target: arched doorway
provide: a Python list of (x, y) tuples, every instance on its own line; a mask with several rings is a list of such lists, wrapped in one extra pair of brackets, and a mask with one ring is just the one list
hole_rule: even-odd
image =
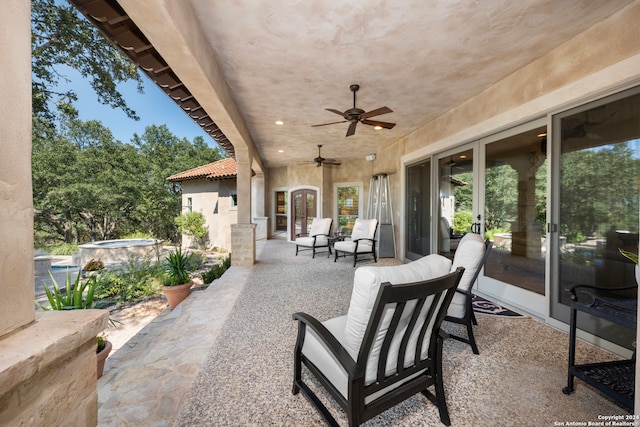
[(301, 189), (291, 192), (291, 199), (292, 200), (291, 207), (292, 210), (291, 215), (291, 240), (295, 240), (296, 233), (307, 233), (313, 218), (316, 217), (316, 203), (317, 191), (309, 189)]

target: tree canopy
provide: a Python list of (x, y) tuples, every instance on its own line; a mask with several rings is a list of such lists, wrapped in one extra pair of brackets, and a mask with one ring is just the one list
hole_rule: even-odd
[(65, 77), (65, 66), (77, 70), (84, 78), (88, 79), (100, 103), (121, 109), (132, 119), (139, 119), (135, 111), (128, 107), (124, 96), (118, 89), (118, 84), (129, 81), (137, 81), (138, 91), (142, 92), (142, 80), (135, 65), (130, 61), (70, 4), (54, 0), (32, 0), (31, 28), (32, 32), (32, 98), (34, 115), (51, 120), (59, 117), (59, 113), (63, 112), (67, 115), (76, 113), (74, 103), (77, 99), (77, 95), (73, 90), (59, 91), (58, 85)]
[(56, 129), (39, 120), (34, 121), (32, 162), (36, 235), (38, 241), (63, 241), (70, 243), (113, 239), (124, 235), (140, 232), (176, 242), (179, 236), (174, 219), (181, 211), (180, 185), (165, 180), (172, 174), (218, 160), (223, 156), (220, 150), (208, 147), (201, 136), (191, 141), (173, 135), (165, 125), (147, 127), (142, 135), (133, 134), (133, 145), (116, 141), (109, 130), (98, 121), (85, 121), (70, 119)]

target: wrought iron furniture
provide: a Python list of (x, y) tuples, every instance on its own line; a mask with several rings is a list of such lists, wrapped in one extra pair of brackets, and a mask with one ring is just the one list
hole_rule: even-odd
[(473, 295), (471, 290), (491, 251), (492, 245), (489, 239), (483, 241), (481, 236), (473, 233), (468, 233), (460, 240), (454, 256), (452, 267), (452, 271), (461, 266), (465, 268), (465, 272), (459, 284), (444, 320), (466, 326), (467, 334), (467, 338), (449, 334), (450, 338), (466, 343), (470, 345), (474, 354), (479, 354), (473, 331), (473, 325), (477, 325), (477, 321), (475, 317), (472, 305)]
[(636, 354), (635, 349), (630, 360), (621, 360), (575, 365), (575, 358), (576, 331), (577, 315), (579, 311), (634, 329), (637, 327), (637, 285), (614, 288), (610, 288), (582, 285), (575, 285), (568, 288), (571, 293), (571, 306), (568, 373), (568, 384), (563, 390), (563, 394), (570, 394), (574, 389), (574, 377), (578, 378), (609, 396), (629, 412), (634, 413), (635, 376)]
[[(293, 394), (303, 393), (316, 408), (328, 424), (336, 426), (337, 422), (327, 408), (302, 378), (302, 365), (306, 366), (346, 413), (350, 426), (356, 426), (420, 392), (437, 405), (442, 423), (451, 425), (445, 399), (442, 375), (442, 345), (445, 335), (439, 328), (463, 272), (461, 268), (450, 274), (450, 261), (437, 255), (431, 255), (412, 263), (390, 267), (361, 267), (356, 270), (352, 297), (347, 315), (320, 322), (308, 314), (296, 313), (292, 317), (299, 322), (298, 336), (295, 348)], [(434, 391), (427, 390), (434, 385)]]
[(341, 251), (345, 255), (353, 255), (354, 259), (353, 265), (355, 268), (359, 255), (372, 254), (375, 263), (377, 262), (376, 249), (376, 242), (375, 238), (378, 226), (378, 219), (362, 219), (358, 218), (355, 221), (350, 237), (345, 237), (344, 241), (335, 242), (334, 247), (335, 255), (334, 262), (336, 262)]
[[(329, 242), (330, 233), (333, 219), (329, 218), (313, 218), (309, 233), (298, 233), (294, 242), (296, 245), (296, 257), (298, 254), (299, 250), (312, 250), (312, 258), (315, 258), (316, 249), (326, 247), (328, 252), (327, 257), (331, 256), (331, 246)], [(301, 246), (304, 249), (300, 249)]]

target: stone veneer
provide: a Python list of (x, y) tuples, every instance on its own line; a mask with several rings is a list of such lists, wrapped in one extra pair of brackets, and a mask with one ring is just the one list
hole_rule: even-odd
[(93, 426), (97, 424), (97, 409), (98, 399), (96, 385), (97, 380), (96, 335), (106, 328), (108, 320), (108, 312), (104, 310), (37, 311), (35, 322), (24, 328), (0, 339), (0, 426)]
[(231, 224), (231, 262), (233, 266), (250, 266), (254, 264), (256, 259), (256, 224)]

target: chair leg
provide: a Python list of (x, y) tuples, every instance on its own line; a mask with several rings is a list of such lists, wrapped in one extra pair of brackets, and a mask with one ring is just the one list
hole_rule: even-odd
[(442, 372), (442, 353), (443, 339), (439, 336), (437, 339), (437, 344), (435, 365), (434, 369), (435, 379), (435, 388), (437, 404), (441, 421), (444, 425), (450, 426), (451, 424), (445, 397)]
[(316, 258), (315, 257), (315, 252), (316, 254), (315, 247), (314, 245), (312, 248), (312, 259)]
[(296, 257), (298, 255), (298, 251), (299, 247), (300, 246), (296, 245), (296, 255), (295, 253)]
[(467, 328), (467, 332), (469, 340), (469, 343), (472, 348), (473, 353), (477, 355), (479, 354), (479, 351), (476, 343), (475, 338), (473, 331), (473, 320), (474, 316), (472, 311), (472, 314), (467, 316), (466, 324)]
[(353, 267), (357, 266), (356, 265), (357, 259), (357, 252), (354, 252), (354, 258)]

